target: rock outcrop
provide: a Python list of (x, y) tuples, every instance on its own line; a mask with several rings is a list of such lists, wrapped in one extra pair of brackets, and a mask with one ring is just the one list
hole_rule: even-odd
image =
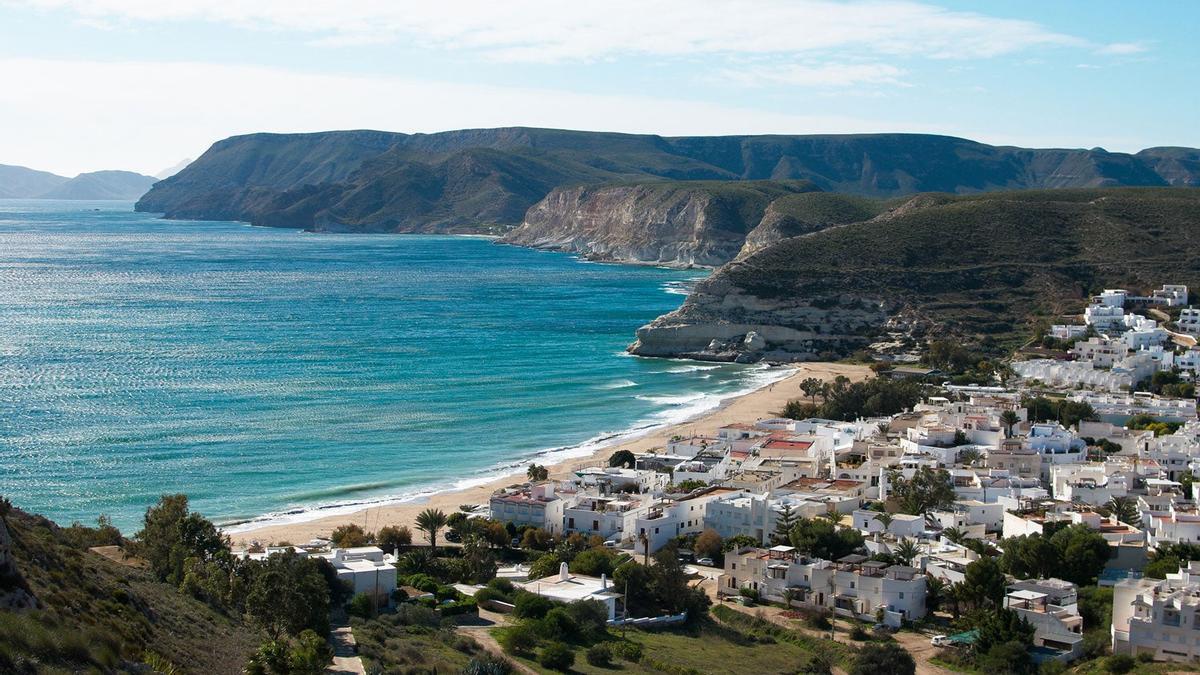
[(573, 252), (600, 259), (678, 265), (718, 266), (734, 258), (743, 247), (747, 234), (756, 228), (773, 201), (783, 196), (813, 190), (812, 184), (796, 181), (768, 181), (725, 183), (702, 181), (564, 188), (556, 189), (528, 210), (522, 225), (501, 239), (501, 243)]

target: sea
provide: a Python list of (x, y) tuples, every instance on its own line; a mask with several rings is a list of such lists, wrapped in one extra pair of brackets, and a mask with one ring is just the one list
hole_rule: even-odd
[(21, 508), (59, 521), (92, 523), (104, 513), (128, 534), (136, 530), (145, 509), (163, 493), (187, 493), (194, 509), (235, 531), (269, 523), (303, 520), (378, 503), (405, 501), (523, 471), (528, 462), (558, 462), (693, 417), (782, 376), (763, 367), (639, 358), (624, 353), (637, 327), (679, 306), (703, 271), (595, 263), (574, 256), (501, 245), (479, 237), (319, 234), (226, 222), (170, 221), (133, 211), (132, 203), (0, 200), (0, 493)]

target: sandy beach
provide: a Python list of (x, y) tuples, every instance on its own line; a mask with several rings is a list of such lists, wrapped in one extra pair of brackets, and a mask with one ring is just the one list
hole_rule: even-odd
[[(619, 448), (641, 453), (663, 447), (672, 436), (713, 432), (720, 427), (734, 423), (752, 423), (760, 419), (774, 416), (790, 399), (805, 398), (799, 387), (801, 380), (812, 377), (830, 381), (842, 374), (854, 381), (866, 379), (872, 373), (866, 366), (830, 363), (807, 363), (797, 365), (789, 376), (755, 391), (724, 401), (721, 406), (689, 421), (657, 430), (638, 438), (604, 447), (591, 455), (548, 466), (552, 478), (564, 478), (579, 468), (606, 463), (609, 456)], [(496, 489), (522, 481), (524, 476), (506, 476), (476, 487), (439, 493), (417, 501), (368, 507), (356, 512), (333, 515), (305, 522), (271, 524), (231, 535), (235, 548), (257, 541), (263, 544), (283, 542), (302, 543), (317, 537), (327, 537), (336, 526), (357, 522), (370, 532), (387, 525), (406, 525), (413, 529), (415, 541), (421, 535), (412, 527), (416, 515), (425, 508), (438, 508), (450, 513), (457, 510), (460, 504), (486, 504)]]

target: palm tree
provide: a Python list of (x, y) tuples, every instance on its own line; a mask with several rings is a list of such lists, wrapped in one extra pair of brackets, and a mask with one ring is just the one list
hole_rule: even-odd
[(644, 553), (643, 564), (648, 566), (649, 547), (650, 541), (644, 530), (638, 534), (638, 541), (642, 544)]
[(931, 612), (935, 612), (939, 607), (946, 596), (948, 591), (948, 586), (946, 582), (937, 577), (931, 576), (927, 576), (926, 581), (926, 603), (927, 609)]
[(1140, 518), (1140, 512), (1136, 504), (1129, 497), (1115, 496), (1100, 510), (1110, 516), (1114, 517), (1120, 522), (1131, 525), (1138, 525)]
[(942, 537), (955, 544), (961, 545), (966, 538), (966, 533), (959, 528), (955, 527), (944, 528), (942, 532)]
[(431, 554), (435, 549), (436, 543), (437, 533), (447, 525), (447, 516), (442, 510), (429, 508), (422, 511), (417, 517), (415, 522), (418, 529), (425, 533), (429, 542)]
[(791, 587), (786, 587), (783, 592), (783, 597), (786, 605), (789, 609), (792, 608), (792, 603), (798, 599), (799, 593), (797, 590)]
[(891, 514), (884, 512), (874, 514), (873, 519), (881, 523), (884, 532), (887, 531), (894, 520), (894, 518)]
[(966, 465), (974, 465), (981, 457), (979, 451), (973, 448), (968, 448), (957, 453), (957, 459), (959, 463)]
[(1013, 434), (1013, 428), (1020, 420), (1016, 412), (1011, 410), (1006, 410), (1000, 414), (1000, 422), (1006, 426), (1006, 438), (1011, 438)]
[(542, 481), (548, 479), (548, 469), (545, 467), (532, 462), (527, 469), (527, 477), (532, 481)]
[(910, 567), (917, 556), (921, 555), (921, 549), (916, 543), (909, 539), (903, 537), (898, 544), (891, 549), (891, 554), (902, 564), (907, 567)]
[(835, 526), (840, 524), (843, 515), (834, 510), (829, 510), (819, 514), (819, 517), (825, 518), (835, 525)]

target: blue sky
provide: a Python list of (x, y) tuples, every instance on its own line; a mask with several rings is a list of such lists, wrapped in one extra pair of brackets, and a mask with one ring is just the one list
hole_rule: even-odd
[(216, 139), (245, 132), (369, 128), (414, 132), (514, 124), (669, 134), (924, 132), (957, 135), (992, 143), (1133, 151), (1155, 145), (1199, 145), (1200, 2), (1055, 2), (837, 2), (802, 0), (566, 3), (543, 0), (426, 3), (282, 0), (0, 0), (0, 161), (69, 174), (105, 167), (152, 173), (202, 152)]

